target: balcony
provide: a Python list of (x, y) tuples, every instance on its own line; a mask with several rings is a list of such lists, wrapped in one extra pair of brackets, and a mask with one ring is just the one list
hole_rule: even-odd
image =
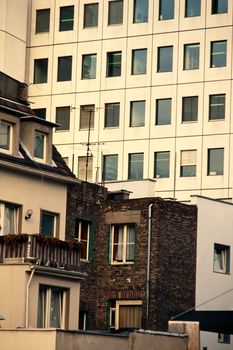
[(56, 238), (42, 236), (40, 235), (29, 235), (25, 234), (17, 235), (10, 235), (0, 236), (0, 263), (27, 263), (27, 262), (36, 264), (42, 266), (53, 268), (57, 268), (69, 271), (79, 271), (81, 255), (81, 244), (75, 241), (62, 241)]

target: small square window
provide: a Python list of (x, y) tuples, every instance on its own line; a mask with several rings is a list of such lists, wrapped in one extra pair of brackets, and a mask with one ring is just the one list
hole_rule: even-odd
[(132, 51), (132, 75), (135, 75), (146, 74), (147, 66), (147, 49), (138, 49)]
[(91, 222), (84, 220), (78, 219), (77, 222), (76, 230), (76, 234), (75, 235), (79, 242), (82, 243), (81, 254), (81, 259), (85, 260), (89, 260), (90, 256), (89, 252), (91, 231)]
[(167, 125), (171, 124), (171, 106), (172, 100), (171, 98), (167, 98), (165, 99), (157, 99), (156, 102), (156, 125)]
[(226, 344), (230, 344), (231, 342), (230, 343), (231, 338), (230, 334), (220, 333), (218, 333), (218, 343)]
[(117, 180), (118, 174), (118, 155), (105, 155), (103, 161), (103, 181), (110, 181)]
[(225, 245), (215, 243), (214, 246), (214, 272), (217, 272), (225, 274), (229, 274), (230, 270), (230, 247)]
[(159, 3), (159, 20), (167, 20), (174, 19), (174, 0), (160, 0)]
[(181, 151), (181, 157), (180, 172), (180, 176), (183, 177), (195, 177), (196, 175), (196, 171), (197, 151), (195, 150), (184, 150), (186, 151)]
[(40, 230), (40, 234), (44, 236), (55, 237), (56, 235), (56, 221), (57, 217), (54, 213), (43, 211), (41, 211), (41, 215)]
[(216, 120), (225, 119), (225, 94), (219, 94), (217, 95), (210, 95), (209, 98), (209, 120)]
[(38, 33), (40, 33), (49, 32), (50, 26), (50, 9), (38, 9), (40, 10), (36, 10), (36, 28), (35, 32)]
[(120, 105), (119, 101), (115, 103), (109, 103), (105, 104), (105, 122), (104, 126), (105, 128), (112, 127), (119, 127), (120, 106)]
[(163, 47), (158, 47), (158, 57), (157, 68), (157, 72), (171, 72), (173, 69), (173, 46), (167, 46)]
[(228, 0), (212, 0), (212, 14), (218, 14), (227, 13), (228, 11)]
[(68, 31), (73, 30), (74, 20), (74, 6), (63, 6), (65, 7), (60, 7), (60, 16), (59, 27), (59, 31)]
[(5, 151), (10, 151), (11, 146), (12, 130), (12, 125), (6, 121), (0, 120), (0, 149), (7, 150)]
[(48, 59), (46, 58), (44, 59), (35, 59), (34, 62), (34, 84), (36, 84), (47, 83), (48, 67)]
[(184, 70), (188, 70), (199, 69), (199, 52), (200, 44), (198, 43), (194, 43), (196, 44), (188, 44), (184, 45)]
[(198, 119), (198, 96), (192, 96), (188, 97), (183, 97), (182, 102), (182, 122), (188, 122), (197, 121)]
[(108, 18), (108, 25), (112, 25), (121, 24), (123, 23), (123, 0), (117, 0), (113, 1), (109, 1)]
[(111, 239), (112, 237), (111, 244), (111, 264), (133, 263), (135, 259), (135, 225), (133, 224), (116, 224), (111, 226)]
[(226, 66), (227, 45), (227, 41), (225, 40), (221, 41), (215, 41), (211, 42), (211, 59), (210, 66), (213, 68), (218, 67), (222, 67)]
[(96, 77), (96, 59), (97, 55), (95, 54), (88, 54), (82, 56), (82, 79), (95, 79)]
[(46, 119), (46, 108), (35, 108), (37, 109), (33, 109), (34, 113), (35, 113), (36, 117), (43, 119)]
[(70, 106), (65, 106), (67, 107), (56, 107), (56, 123), (61, 125), (56, 127), (56, 131), (58, 131), (65, 130), (63, 131), (69, 130), (70, 126)]
[(167, 178), (169, 177), (170, 169), (170, 152), (168, 151), (164, 151), (162, 152), (155, 152), (154, 155), (154, 178)]
[(201, 0), (186, 0), (185, 3), (185, 17), (191, 17), (200, 16), (200, 10)]
[(62, 57), (58, 57), (58, 63), (57, 80), (59, 82), (66, 81), (70, 81), (72, 77), (72, 56), (64, 56)]
[(83, 130), (94, 129), (94, 121), (95, 109), (95, 105), (81, 105), (80, 108), (80, 130)]
[(84, 28), (97, 27), (98, 25), (98, 8), (99, 4), (97, 3), (92, 3), (90, 4), (85, 4), (84, 7)]
[(145, 124), (145, 101), (133, 101), (131, 102), (130, 103), (130, 127), (135, 127), (144, 126)]
[(148, 22), (148, 0), (134, 0), (134, 7), (133, 18), (133, 22), (136, 23)]
[(224, 157), (224, 148), (211, 148), (213, 149), (208, 149), (208, 166), (207, 175), (223, 175)]
[(93, 157), (91, 156), (85, 157), (87, 156), (81, 156), (79, 157), (78, 158), (78, 179), (85, 181), (91, 182), (92, 181), (93, 173)]
[(139, 179), (143, 179), (143, 172), (144, 154), (142, 153), (131, 153), (133, 154), (129, 154), (128, 171), (128, 179), (136, 180)]
[(34, 155), (34, 157), (40, 159), (44, 159), (45, 155), (45, 135), (37, 131), (36, 130), (35, 134)]
[(121, 51), (117, 51), (119, 52), (108, 52), (107, 55), (107, 77), (114, 77), (121, 76), (121, 58), (122, 54)]

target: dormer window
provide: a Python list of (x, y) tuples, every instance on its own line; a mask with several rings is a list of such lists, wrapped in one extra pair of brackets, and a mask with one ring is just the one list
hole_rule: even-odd
[(0, 121), (0, 148), (6, 150), (6, 151), (10, 151), (11, 145), (11, 131), (12, 125), (9, 123), (4, 121)]
[(43, 160), (45, 157), (45, 135), (43, 133), (36, 131), (35, 134), (35, 138), (34, 153), (34, 157)]

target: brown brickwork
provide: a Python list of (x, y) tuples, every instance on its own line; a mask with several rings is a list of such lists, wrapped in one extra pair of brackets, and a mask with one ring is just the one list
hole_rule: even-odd
[[(184, 310), (194, 306), (195, 302), (196, 242), (196, 229), (197, 211), (196, 207), (158, 198), (129, 199), (120, 201), (110, 201), (107, 197), (106, 188), (86, 183), (83, 183), (69, 190), (68, 199), (67, 232), (67, 239), (73, 238), (76, 218), (86, 219), (93, 222), (93, 236), (91, 261), (82, 263), (82, 271), (86, 271), (89, 277), (82, 283), (81, 298), (81, 307), (89, 311), (89, 320), (88, 325), (90, 329), (106, 329), (108, 324), (107, 313), (108, 302), (112, 299), (123, 299), (142, 300), (143, 306), (143, 327), (154, 330), (166, 330), (170, 312)], [(114, 265), (109, 264), (109, 246), (110, 224), (111, 219), (126, 223), (134, 221), (136, 225), (136, 252), (134, 264)], [(147, 263), (148, 217), (148, 206), (153, 203), (152, 213), (151, 263), (150, 286), (149, 320), (146, 325), (146, 285)]]

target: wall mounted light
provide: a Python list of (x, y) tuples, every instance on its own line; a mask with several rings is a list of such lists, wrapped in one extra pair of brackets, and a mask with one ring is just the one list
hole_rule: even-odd
[(25, 220), (29, 220), (31, 217), (33, 213), (33, 210), (32, 209), (28, 209), (25, 216)]

